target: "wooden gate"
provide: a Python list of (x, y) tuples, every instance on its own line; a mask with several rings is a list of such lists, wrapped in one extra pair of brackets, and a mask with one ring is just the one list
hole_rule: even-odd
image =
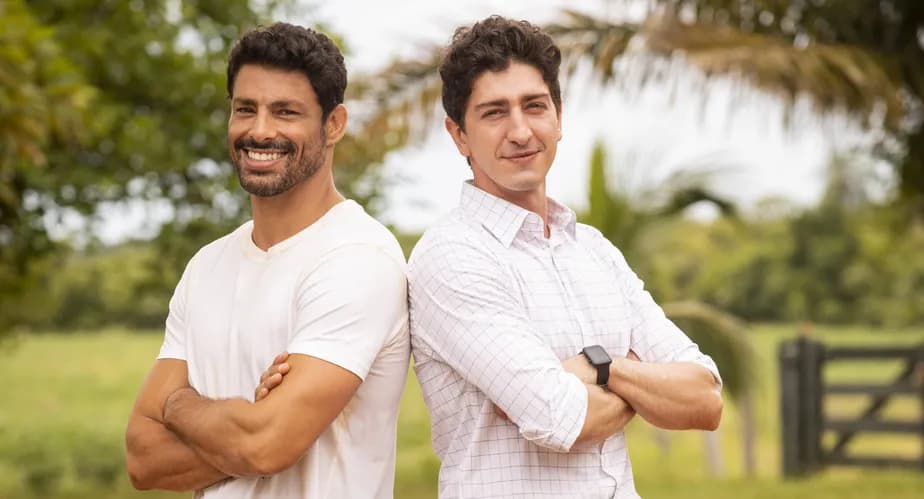
[[(903, 467), (924, 470), (924, 358), (924, 344), (910, 347), (835, 347), (802, 337), (782, 343), (779, 348), (783, 477), (804, 475), (828, 465)], [(824, 367), (829, 363), (843, 360), (862, 361), (900, 360), (904, 363), (901, 372), (891, 382), (883, 384), (861, 383), (827, 383), (824, 378)], [(921, 449), (919, 458), (867, 454), (849, 455), (846, 447), (854, 437), (861, 432), (911, 434), (920, 441)], [(825, 398), (839, 395), (865, 395), (869, 397), (868, 404), (861, 414), (852, 420), (825, 413)], [(890, 399), (896, 396), (912, 396), (917, 398), (920, 408), (917, 420), (887, 420), (882, 417), (882, 410)], [(826, 430), (836, 435), (833, 445), (824, 446), (822, 437)]]

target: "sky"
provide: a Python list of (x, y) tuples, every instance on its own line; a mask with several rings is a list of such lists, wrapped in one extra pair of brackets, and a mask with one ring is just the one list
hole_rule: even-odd
[[(819, 120), (805, 101), (795, 108), (791, 127), (783, 125), (783, 107), (777, 98), (758, 92), (729, 78), (709, 81), (680, 62), (665, 62), (672, 77), (647, 86), (631, 85), (634, 64), (630, 59), (619, 64), (624, 85), (601, 86), (585, 70), (563, 83), (563, 136), (548, 181), (548, 194), (578, 211), (587, 206), (588, 159), (595, 142), (605, 143), (609, 158), (609, 185), (639, 197), (658, 188), (667, 177), (676, 172), (712, 171), (710, 187), (746, 208), (767, 197), (783, 198), (798, 206), (815, 202), (823, 191), (826, 165), (833, 149), (847, 149), (870, 139), (842, 116)], [(541, 24), (557, 19), (565, 7), (612, 20), (640, 20), (644, 13), (640, 2), (595, 0), (510, 0), (500, 1), (464, 0), (441, 2), (418, 0), (387, 1), (367, 0), (341, 0), (315, 3), (305, 0), (306, 6), (283, 20), (308, 25), (321, 22), (345, 40), (349, 75), (373, 72), (397, 58), (415, 57), (434, 44), (446, 45), (454, 29), (495, 13)], [(407, 232), (424, 230), (457, 204), (461, 182), (472, 174), (442, 126), (440, 110), (425, 140), (389, 154), (383, 166), (388, 185), (379, 219)], [(155, 207), (130, 204), (111, 211), (99, 226), (102, 241), (113, 243), (154, 229), (171, 215)], [(711, 211), (700, 208), (693, 213), (708, 217)], [(362, 110), (353, 108), (350, 114), (361, 115)]]

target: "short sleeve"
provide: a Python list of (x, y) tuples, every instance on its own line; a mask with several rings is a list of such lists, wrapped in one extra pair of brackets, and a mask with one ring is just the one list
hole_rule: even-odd
[(407, 285), (403, 264), (374, 245), (356, 244), (333, 250), (317, 264), (299, 283), (294, 332), (288, 347), (289, 353), (305, 354), (328, 361), (352, 372), (362, 379), (366, 377), (379, 352), (394, 336), (407, 331)]
[(186, 316), (188, 289), (192, 265), (194, 260), (191, 260), (184, 271), (178, 283), (170, 300), (168, 315), (165, 326), (165, 337), (157, 358), (162, 359), (168, 358), (172, 359), (187, 360), (186, 351), (187, 325), (187, 316)]

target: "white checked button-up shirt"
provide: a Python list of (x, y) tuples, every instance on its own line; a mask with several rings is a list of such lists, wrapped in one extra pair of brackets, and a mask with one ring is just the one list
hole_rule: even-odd
[[(467, 182), (463, 186), (461, 205), (425, 234), (415, 248), (408, 269), (412, 344), (415, 368), (431, 416), (433, 448), (442, 462), (439, 478), (440, 498), (637, 498), (623, 432), (595, 445), (573, 446), (587, 415), (587, 391), (577, 377), (563, 370), (559, 361), (578, 354), (584, 346), (600, 344), (613, 356), (626, 356), (631, 348), (645, 362), (691, 361), (703, 365), (719, 379), (714, 362), (665, 317), (618, 250), (594, 228), (576, 222), (574, 212), (550, 200), (549, 213), (550, 238), (545, 238), (543, 220), (537, 215), (484, 192)], [(494, 403), (508, 415), (509, 422), (495, 415)]]

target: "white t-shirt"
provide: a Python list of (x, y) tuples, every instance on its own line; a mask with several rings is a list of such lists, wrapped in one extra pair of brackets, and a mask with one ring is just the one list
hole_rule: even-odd
[(321, 358), (351, 371), (364, 380), (350, 402), (296, 464), (281, 473), (265, 478), (243, 478), (227, 480), (197, 493), (198, 498), (391, 498), (393, 494), (397, 413), (409, 363), (405, 259), (392, 234), (353, 201), (344, 201), (331, 208), (319, 221), (263, 252), (252, 243), (252, 222), (246, 223), (230, 234), (202, 248), (189, 262), (170, 302), (165, 340), (158, 358), (173, 358), (187, 361), (190, 385), (206, 398), (243, 398), (251, 401), (260, 376), (278, 353), (285, 351)]

